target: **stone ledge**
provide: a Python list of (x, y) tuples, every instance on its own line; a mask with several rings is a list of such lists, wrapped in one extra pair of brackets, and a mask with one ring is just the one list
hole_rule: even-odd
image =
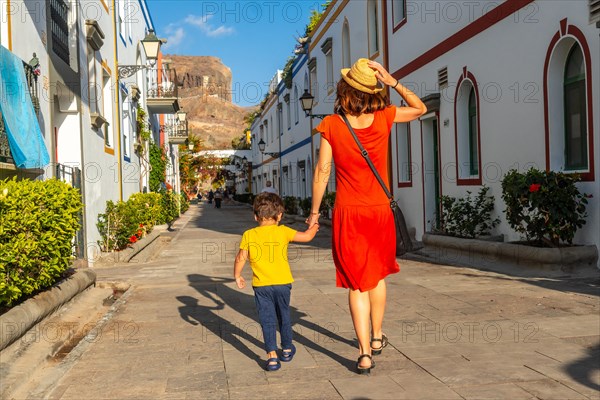
[(157, 238), (167, 229), (167, 225), (158, 225), (160, 226), (155, 226), (151, 233), (150, 233), (145, 237), (130, 245), (125, 249), (121, 251), (109, 252), (102, 252), (98, 258), (94, 260), (94, 267), (111, 265), (119, 263), (127, 263), (135, 256), (147, 247), (154, 243)]
[(477, 259), (486, 264), (502, 264), (518, 268), (528, 268), (571, 273), (584, 268), (597, 268), (598, 256), (598, 250), (595, 245), (590, 245), (555, 248), (541, 248), (511, 243), (472, 239), (468, 239), (432, 234), (424, 234), (422, 241), (428, 248), (445, 252), (448, 258), (465, 257), (477, 264)]
[(4, 314), (0, 316), (0, 350), (5, 348), (26, 333), (29, 329), (62, 306), (75, 296), (96, 282), (96, 273), (90, 269), (77, 270), (73, 276), (71, 276), (47, 290), (40, 293), (11, 309)]

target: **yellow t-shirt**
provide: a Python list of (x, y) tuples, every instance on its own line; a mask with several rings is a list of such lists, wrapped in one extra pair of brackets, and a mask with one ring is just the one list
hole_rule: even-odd
[(240, 249), (249, 251), (249, 259), (253, 274), (252, 286), (264, 286), (289, 284), (293, 282), (293, 279), (288, 261), (287, 251), (289, 242), (292, 241), (297, 231), (286, 226), (282, 225), (269, 225), (267, 226), (260, 226), (246, 231), (243, 235), (240, 244)]

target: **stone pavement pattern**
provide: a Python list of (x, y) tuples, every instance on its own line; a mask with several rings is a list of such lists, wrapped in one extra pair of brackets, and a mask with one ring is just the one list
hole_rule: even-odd
[[(600, 395), (600, 312), (598, 276), (572, 280), (513, 277), (477, 270), (401, 260), (401, 272), (388, 279), (388, 303), (384, 328), (391, 343), (376, 360), (376, 367), (369, 377), (356, 375), (354, 367), (358, 353), (347, 303), (347, 291), (335, 287), (334, 269), (329, 248), (330, 230), (324, 226), (311, 244), (290, 246), (290, 261), (296, 281), (292, 291), (292, 317), (298, 351), (293, 361), (275, 372), (265, 372), (261, 333), (256, 318), (252, 289), (238, 290), (231, 275), (234, 258), (242, 231), (255, 225), (249, 207), (227, 205), (218, 210), (206, 205), (194, 205), (178, 222), (171, 243), (151, 262), (96, 269), (100, 281), (126, 281), (132, 284), (117, 312), (79, 356), (63, 367), (64, 375), (46, 395), (52, 399), (256, 399), (263, 398), (316, 399), (476, 399), (495, 398), (518, 399), (598, 399)], [(289, 220), (291, 227), (303, 230), (303, 224)], [(252, 276), (248, 265), (243, 273), (248, 280)]]

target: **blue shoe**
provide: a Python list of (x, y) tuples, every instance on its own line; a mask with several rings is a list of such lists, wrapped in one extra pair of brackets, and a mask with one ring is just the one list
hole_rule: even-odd
[(269, 371), (275, 371), (280, 369), (281, 368), (281, 364), (278, 358), (274, 357), (272, 358), (267, 359), (266, 369)]
[(282, 352), (281, 361), (286, 362), (290, 362), (293, 358), (296, 352), (296, 349), (294, 345), (292, 343), (291, 348), (291, 350), (282, 350)]

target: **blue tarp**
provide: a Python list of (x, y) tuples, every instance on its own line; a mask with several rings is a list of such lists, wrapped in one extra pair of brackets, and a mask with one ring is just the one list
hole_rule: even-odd
[(23, 61), (1, 45), (0, 47), (0, 108), (12, 156), (17, 167), (26, 169), (35, 168), (42, 168), (49, 164), (49, 155), (44, 141), (33, 105), (23, 66)]

